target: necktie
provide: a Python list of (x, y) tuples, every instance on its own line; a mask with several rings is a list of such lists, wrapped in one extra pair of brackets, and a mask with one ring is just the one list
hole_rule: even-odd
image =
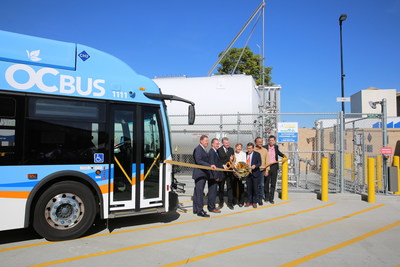
[(247, 160), (247, 165), (250, 165), (251, 164), (250, 160), (251, 158), (249, 153)]

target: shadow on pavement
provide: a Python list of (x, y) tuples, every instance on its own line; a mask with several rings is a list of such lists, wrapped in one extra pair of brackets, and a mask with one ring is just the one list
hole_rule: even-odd
[(37, 234), (34, 230), (34, 229), (30, 227), (30, 228), (12, 230), (2, 231), (0, 233), (0, 245), (3, 244), (18, 242), (30, 240), (41, 239), (43, 238)]
[[(171, 213), (157, 214), (152, 214), (118, 218), (108, 220), (108, 228), (107, 232), (112, 232), (118, 229), (122, 229), (127, 227), (138, 226), (147, 226), (148, 224), (161, 223), (168, 223), (177, 220), (180, 216), (180, 214), (176, 212), (169, 212)], [(39, 240), (46, 241), (42, 237), (37, 234), (32, 227), (29, 228), (12, 230), (2, 231), (0, 233), (0, 245), (3, 244), (19, 242), (33, 240)], [(107, 220), (96, 219), (93, 225), (83, 237), (90, 237), (90, 235), (98, 234), (100, 232), (107, 229)]]
[(135, 216), (119, 218), (111, 219), (108, 220), (108, 227), (107, 226), (107, 220), (97, 220), (94, 226), (89, 230), (85, 236), (89, 236), (95, 234), (108, 228), (110, 233), (118, 229), (122, 229), (126, 227), (139, 226), (147, 226), (148, 224), (159, 223), (168, 223), (177, 220), (180, 216), (180, 214), (176, 212), (169, 212), (171, 213), (157, 214), (152, 214)]

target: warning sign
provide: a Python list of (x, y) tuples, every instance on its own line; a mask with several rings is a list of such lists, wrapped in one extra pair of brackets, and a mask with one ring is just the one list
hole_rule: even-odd
[(392, 148), (390, 147), (381, 147), (380, 150), (380, 154), (387, 155), (391, 155), (392, 153)]

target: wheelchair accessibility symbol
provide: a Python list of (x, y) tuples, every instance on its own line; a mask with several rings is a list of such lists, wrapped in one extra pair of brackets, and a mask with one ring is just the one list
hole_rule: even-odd
[(94, 163), (104, 163), (104, 153), (95, 153), (94, 156)]

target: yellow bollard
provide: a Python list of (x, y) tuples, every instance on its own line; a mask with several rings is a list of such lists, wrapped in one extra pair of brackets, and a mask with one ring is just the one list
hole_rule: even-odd
[(378, 188), (380, 190), (384, 189), (383, 188), (382, 177), (383, 177), (382, 160), (382, 155), (377, 155), (376, 158), (376, 176)]
[(371, 203), (375, 203), (375, 163), (375, 159), (373, 158), (368, 158), (368, 202)]
[(349, 172), (351, 176), (352, 171), (351, 173), (352, 165), (351, 167), (352, 161), (352, 154), (345, 154), (344, 157), (344, 165), (345, 171), (344, 169), (345, 177), (346, 178), (348, 178), (349, 175), (347, 175)]
[(328, 163), (328, 159), (326, 158), (322, 158), (321, 161), (321, 201), (328, 201)]
[(355, 179), (355, 175), (354, 160), (354, 154), (351, 154), (351, 171), (352, 169), (351, 174), (351, 178), (353, 182)]
[[(400, 188), (400, 183), (399, 185), (400, 177), (400, 157), (398, 156), (394, 156), (393, 159), (393, 166), (396, 166), (398, 171), (398, 188)], [(399, 195), (400, 193), (400, 189), (396, 192), (394, 192), (394, 194)]]
[(284, 200), (288, 200), (288, 161), (286, 160), (282, 162), (282, 188), (281, 199)]

